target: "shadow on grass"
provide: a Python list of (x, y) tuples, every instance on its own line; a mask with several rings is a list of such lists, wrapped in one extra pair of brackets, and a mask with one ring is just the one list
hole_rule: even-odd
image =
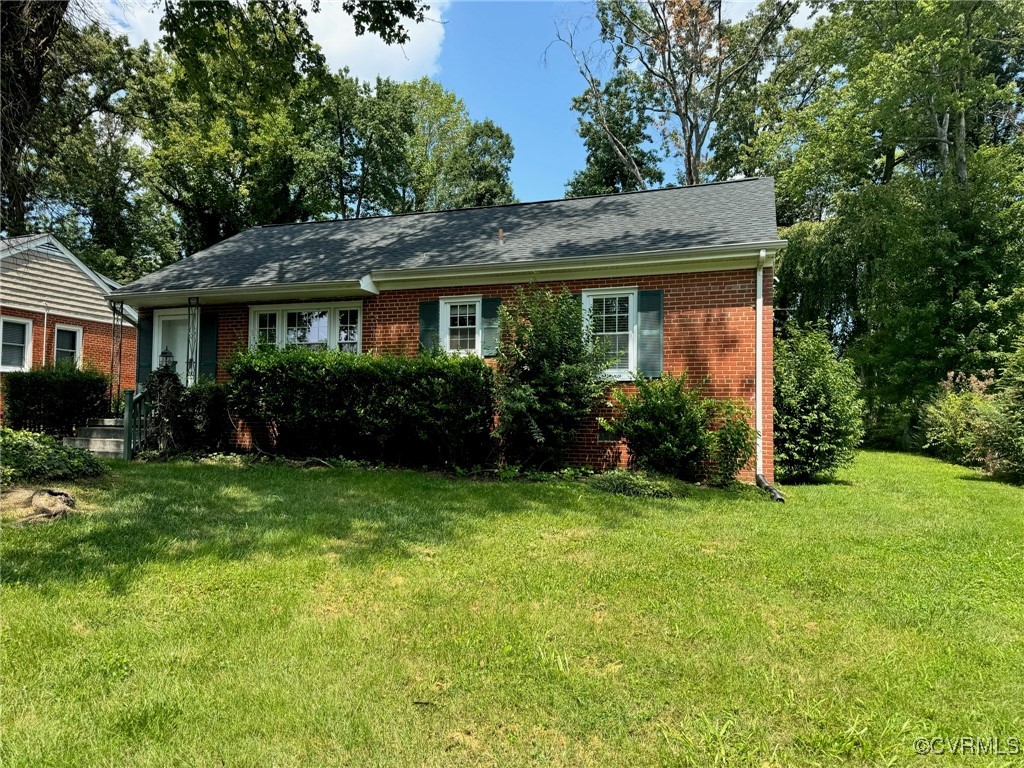
[(599, 525), (615, 527), (638, 515), (613, 502), (578, 505), (582, 488), (563, 484), (529, 484), (477, 483), (412, 472), (225, 466), (172, 463), (118, 465), (110, 479), (99, 482), (87, 494), (97, 511), (48, 526), (6, 530), (3, 543), (4, 583), (39, 584), (105, 579), (114, 594), (127, 592), (143, 566), (205, 558), (233, 561), (259, 554), (280, 555), (309, 550), (335, 553), (346, 563), (371, 564), (384, 559), (409, 557), (413, 548), (437, 545), (472, 533), (480, 519), (540, 511), (548, 515), (581, 510)]
[(857, 484), (852, 481), (843, 478), (824, 476), (817, 476), (796, 480), (790, 480), (780, 481), (781, 487), (815, 486), (840, 486), (853, 487)]
[(1005, 477), (987, 474), (980, 471), (971, 474), (970, 472), (958, 475), (957, 479), (975, 482), (981, 482), (992, 483), (1012, 488), (1018, 488), (1022, 486)]

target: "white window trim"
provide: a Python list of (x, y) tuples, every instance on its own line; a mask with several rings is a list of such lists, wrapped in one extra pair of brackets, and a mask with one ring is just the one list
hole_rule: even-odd
[(84, 332), (83, 327), (66, 324), (57, 323), (54, 327), (53, 340), (53, 361), (57, 362), (57, 332), (61, 330), (76, 332), (75, 364), (77, 368), (81, 369), (83, 362), (83, 338)]
[[(466, 296), (452, 296), (439, 298), (439, 330), (440, 344), (443, 351), (449, 354), (457, 354), (465, 356), (474, 355), (482, 358), (483, 319), (482, 314), (482, 295), (470, 295)], [(450, 350), (449, 345), (450, 337), (449, 316), (448, 307), (459, 304), (476, 304), (476, 322), (475, 345), (473, 350)]]
[(592, 319), (593, 299), (611, 296), (621, 296), (625, 295), (629, 297), (629, 337), (626, 369), (607, 369), (603, 372), (603, 376), (612, 380), (621, 381), (631, 381), (636, 378), (635, 373), (638, 369), (638, 287), (608, 288), (586, 290), (582, 292), (582, 303), (585, 322), (588, 328), (592, 326)]
[[(174, 308), (172, 309), (160, 309), (154, 310), (153, 321), (152, 371), (158, 370), (160, 365), (159, 358), (164, 346), (162, 335), (162, 319), (181, 319), (188, 320), (189, 312), (187, 308)], [(177, 366), (175, 370), (184, 383), (187, 371), (187, 360), (176, 360)], [(195, 315), (195, 321), (198, 327), (201, 308), (197, 308)], [(195, 364), (198, 378), (198, 350), (197, 348)], [(195, 327), (195, 338), (199, 339), (199, 328)]]
[(364, 318), (363, 301), (357, 301), (330, 302), (326, 303), (314, 302), (295, 304), (249, 305), (249, 346), (256, 346), (258, 334), (258, 315), (268, 313), (277, 313), (276, 328), (276, 345), (280, 348), (286, 347), (286, 332), (285, 325), (287, 312), (303, 311), (307, 312), (328, 311), (328, 349), (338, 349), (338, 338), (340, 327), (338, 309), (358, 309), (357, 336), (357, 353), (363, 353), (363, 322)]
[(26, 342), (24, 348), (23, 364), (19, 366), (0, 365), (0, 371), (6, 372), (25, 371), (30, 370), (32, 366), (33, 321), (30, 319), (15, 317), (0, 317), (0, 334), (2, 334), (2, 324), (10, 322), (25, 325), (26, 327)]

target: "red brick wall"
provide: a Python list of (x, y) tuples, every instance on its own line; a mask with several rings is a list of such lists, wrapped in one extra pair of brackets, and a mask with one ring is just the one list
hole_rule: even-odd
[[(756, 269), (748, 269), (622, 278), (608, 278), (561, 281), (554, 285), (564, 285), (572, 292), (605, 287), (634, 287), (664, 291), (664, 371), (677, 374), (687, 370), (693, 382), (710, 376), (709, 389), (714, 396), (739, 398), (753, 410), (755, 399), (755, 333)], [(435, 300), (442, 296), (479, 295), (509, 299), (516, 290), (514, 285), (477, 286), (389, 291), (363, 300), (363, 350), (410, 355), (418, 353), (420, 302)], [(765, 475), (773, 480), (772, 420), (772, 270), (766, 267), (763, 278), (763, 386)], [(218, 381), (226, 380), (225, 364), (237, 347), (247, 344), (249, 304), (203, 307), (203, 312), (218, 312)], [(598, 441), (596, 417), (585, 422), (571, 456), (572, 462), (601, 468), (625, 462), (625, 450), (618, 444)], [(242, 446), (252, 445), (249, 434), (238, 434)], [(746, 480), (753, 480), (753, 463), (741, 477)]]
[[(5, 307), (0, 310), (5, 317), (28, 319), (32, 321), (32, 368), (42, 366), (44, 359), (44, 318), (45, 322), (45, 361), (51, 364), (54, 360), (55, 342), (55, 329), (58, 324), (82, 328), (82, 354), (84, 366), (92, 366), (108, 376), (111, 371), (111, 324), (74, 318), (51, 313), (34, 312)], [(120, 385), (122, 389), (134, 389), (136, 373), (136, 328), (126, 322), (124, 325), (122, 355), (120, 368), (121, 378)], [(113, 354), (116, 361), (117, 350)]]

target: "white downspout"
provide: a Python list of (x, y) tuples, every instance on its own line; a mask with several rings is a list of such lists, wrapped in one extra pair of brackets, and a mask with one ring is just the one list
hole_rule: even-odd
[(757, 433), (756, 458), (756, 475), (764, 475), (763, 416), (763, 271), (767, 253), (766, 249), (760, 249), (756, 274), (755, 369), (756, 380), (755, 385), (755, 426)]
[[(43, 343), (41, 359), (41, 366), (45, 368), (46, 362), (46, 358), (48, 335), (48, 304), (44, 302), (44, 328)], [(30, 362), (30, 368), (31, 366), (31, 360)]]

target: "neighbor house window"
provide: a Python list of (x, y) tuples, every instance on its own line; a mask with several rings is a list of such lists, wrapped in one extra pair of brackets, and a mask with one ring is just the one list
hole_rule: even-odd
[(82, 328), (57, 324), (55, 328), (54, 341), (55, 346), (54, 357), (55, 362), (69, 361), (77, 366), (81, 366), (82, 352)]
[(360, 302), (341, 302), (332, 304), (283, 305), (250, 307), (250, 339), (253, 344), (272, 344), (280, 347), (297, 346), (318, 349), (336, 349), (357, 353), (361, 351), (361, 327), (362, 311)]
[(481, 305), (482, 301), (481, 297), (461, 297), (440, 300), (441, 346), (446, 352), (481, 355)]
[(631, 378), (631, 373), (637, 369), (637, 289), (609, 289), (583, 292), (583, 307), (596, 341), (601, 344), (607, 354), (608, 366), (605, 372), (609, 377), (621, 380)]
[(5, 318), (0, 322), (2, 334), (2, 350), (0, 350), (0, 370), (9, 371), (28, 370), (31, 365), (31, 350), (32, 322), (28, 320), (17, 320)]

